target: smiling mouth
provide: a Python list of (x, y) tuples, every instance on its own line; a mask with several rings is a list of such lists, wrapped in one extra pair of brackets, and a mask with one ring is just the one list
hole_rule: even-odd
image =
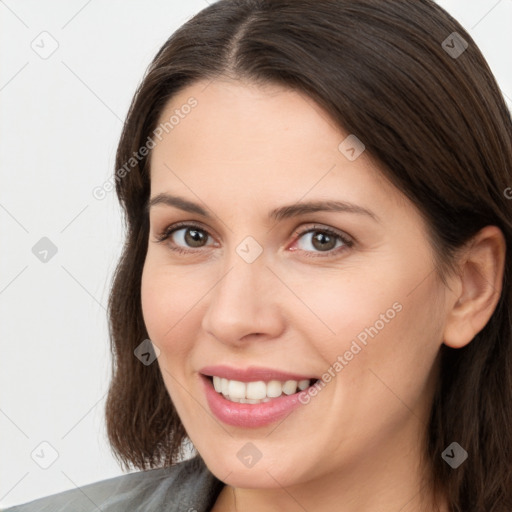
[(292, 395), (303, 391), (317, 383), (320, 379), (304, 379), (299, 381), (295, 380), (280, 381), (278, 380), (245, 382), (223, 378), (216, 376), (203, 375), (211, 382), (216, 392), (221, 395), (227, 400), (238, 403), (255, 404), (268, 402), (283, 395)]

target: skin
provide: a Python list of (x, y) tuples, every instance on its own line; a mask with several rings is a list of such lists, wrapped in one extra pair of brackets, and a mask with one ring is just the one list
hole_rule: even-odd
[[(386, 181), (366, 151), (351, 162), (337, 147), (347, 136), (312, 99), (288, 89), (218, 79), (212, 82), (196, 82), (172, 98), (160, 117), (165, 121), (193, 95), (199, 104), (158, 142), (151, 155), (151, 198), (163, 192), (181, 196), (209, 210), (211, 219), (162, 204), (151, 207), (149, 243), (142, 279), (142, 309), (149, 336), (161, 352), (157, 360), (168, 392), (194, 445), (214, 475), (226, 483), (214, 507), (214, 512), (237, 510), (352, 512), (431, 510), (429, 486), (420, 491), (427, 468), (421, 456), (437, 369), (436, 357), (442, 342), (454, 347), (465, 346), (488, 321), (497, 303), (503, 273), (504, 241), (498, 228), (485, 227), (461, 260), (469, 271), (450, 277), (447, 288), (436, 275), (424, 223), (417, 210), (399, 190)], [(243, 368), (254, 365), (320, 376), (345, 352), (364, 329), (375, 324), (397, 302), (403, 308), (328, 382), (318, 395), (279, 422), (260, 428), (235, 427), (223, 423), (210, 412), (198, 373), (203, 366), (220, 363)], [(347, 212), (317, 212), (278, 221), (269, 220), (266, 215), (272, 208), (315, 199), (345, 200), (373, 211), (378, 218)], [(325, 249), (308, 234), (295, 234), (315, 226), (337, 230), (355, 242), (350, 247), (337, 240)], [(202, 246), (193, 243), (190, 231), (182, 228), (163, 243), (155, 239), (167, 227), (182, 220), (192, 222), (204, 230)], [(249, 235), (264, 249), (253, 263), (245, 262), (235, 248)], [(236, 453), (250, 440), (262, 454), (261, 459), (250, 469), (239, 461)], [(171, 250), (172, 244), (192, 251), (182, 255)]]

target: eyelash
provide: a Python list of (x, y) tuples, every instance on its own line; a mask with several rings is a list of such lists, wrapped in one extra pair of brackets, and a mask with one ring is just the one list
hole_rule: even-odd
[[(343, 242), (344, 246), (329, 250), (324, 252), (324, 254), (319, 250), (316, 255), (312, 255), (310, 251), (299, 250), (306, 253), (308, 257), (327, 257), (336, 255), (345, 250), (352, 247), (355, 243), (351, 239), (332, 229), (321, 226), (314, 226), (306, 229), (294, 232), (294, 234), (299, 238), (308, 233), (313, 232), (320, 232), (336, 238), (342, 242)], [(156, 237), (156, 243), (162, 243), (169, 239), (169, 238), (174, 232), (184, 228), (192, 228), (211, 236), (205, 229), (198, 225), (185, 222), (181, 222), (167, 227)], [(171, 250), (181, 254), (189, 254), (193, 253), (202, 248), (192, 248), (187, 250), (180, 246), (176, 245), (174, 247), (170, 246)]]

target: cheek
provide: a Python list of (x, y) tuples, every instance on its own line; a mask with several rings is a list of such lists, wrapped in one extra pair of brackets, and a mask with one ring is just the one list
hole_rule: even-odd
[(316, 350), (328, 365), (334, 365), (339, 356), (346, 356), (343, 369), (338, 364), (334, 370), (342, 371), (355, 380), (363, 369), (374, 368), (376, 372), (384, 367), (393, 381), (401, 375), (406, 380), (422, 379), (428, 374), (441, 343), (442, 319), (439, 298), (441, 292), (431, 277), (418, 285), (421, 268), (404, 271), (402, 265), (381, 265), (373, 272), (368, 265), (365, 272), (332, 273), (330, 277), (325, 275), (320, 279), (299, 278), (295, 284), (299, 296), (303, 297), (311, 313), (302, 311), (295, 318), (295, 322), (301, 322), (316, 346)]
[(326, 349), (337, 354), (349, 349), (352, 340), (359, 339), (363, 344), (366, 338), (370, 339), (367, 330), (376, 325), (378, 332), (387, 330), (389, 325), (401, 314), (403, 295), (400, 290), (401, 286), (399, 280), (390, 277), (388, 283), (379, 282), (379, 275), (373, 275), (367, 264), (364, 272), (359, 269), (349, 268), (330, 271), (323, 270), (314, 276), (297, 275), (288, 277), (287, 284), (304, 300), (306, 307), (290, 299), (289, 303), (295, 303), (294, 322), (302, 322), (313, 340), (318, 339), (324, 341)]
[[(152, 340), (159, 344), (176, 329), (173, 326), (177, 323), (179, 318), (185, 314), (184, 309), (187, 302), (183, 294), (187, 293), (179, 288), (179, 282), (170, 272), (166, 272), (151, 263), (150, 259), (146, 261), (143, 271), (141, 282), (141, 302), (144, 321), (149, 335)], [(180, 293), (176, 292), (180, 289)]]
[(191, 322), (197, 321), (194, 317), (194, 305), (198, 300), (189, 282), (185, 288), (179, 285), (185, 281), (163, 266), (153, 265), (151, 260), (147, 260), (143, 270), (141, 282), (141, 304), (144, 321), (149, 338), (161, 350), (157, 362), (167, 390), (175, 407), (180, 411), (180, 417), (190, 405), (187, 394), (183, 394), (182, 388), (178, 383), (183, 381), (183, 372), (187, 372), (187, 366), (191, 360), (188, 356), (193, 348), (191, 332)]
[[(151, 263), (146, 260), (142, 275), (141, 284), (141, 303), (144, 322), (150, 338), (155, 341), (160, 339), (160, 334), (167, 322), (165, 316), (164, 303), (169, 299), (166, 297), (162, 297), (167, 287), (165, 282), (158, 278), (158, 273), (152, 268)], [(173, 310), (171, 307), (169, 311)]]
[(162, 351), (162, 360), (166, 360), (167, 356), (171, 355), (175, 358), (191, 349), (191, 344), (195, 337), (194, 330), (199, 327), (202, 308), (201, 300), (208, 291), (208, 286), (202, 279), (198, 279), (197, 274), (191, 270), (154, 263), (149, 254), (142, 273), (141, 286), (141, 304), (144, 321), (149, 337)]

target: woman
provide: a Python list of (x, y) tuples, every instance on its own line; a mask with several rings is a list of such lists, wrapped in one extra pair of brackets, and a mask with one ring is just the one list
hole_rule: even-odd
[[(199, 511), (376, 511), (503, 512), (512, 510), (512, 304), (511, 287), (512, 255), (512, 121), (495, 80), (473, 40), (458, 23), (432, 1), (326, 0), (220, 0), (203, 10), (174, 33), (157, 54), (133, 100), (117, 151), (115, 184), (128, 226), (126, 244), (113, 281), (109, 309), (115, 367), (106, 408), (108, 435), (115, 454), (124, 466), (144, 470), (44, 498), (8, 510)], [(194, 458), (180, 462), (187, 439), (196, 450)]]

